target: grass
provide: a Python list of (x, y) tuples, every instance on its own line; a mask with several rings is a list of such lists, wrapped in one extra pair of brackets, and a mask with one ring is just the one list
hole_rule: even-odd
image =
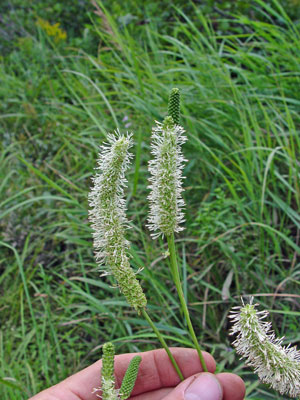
[[(116, 343), (118, 352), (131, 352), (155, 348), (158, 344), (147, 324), (128, 307), (109, 278), (100, 278), (93, 257), (91, 231), (87, 219), (87, 198), (98, 148), (107, 133), (117, 128), (134, 131), (136, 158), (129, 175), (128, 212), (133, 228), (127, 233), (132, 243), (132, 266), (144, 270), (140, 273), (149, 302), (149, 311), (170, 345), (191, 346), (163, 254), (166, 248), (162, 241), (152, 241), (145, 226), (148, 209), (147, 166), (151, 129), (154, 119), (162, 120), (166, 112), (169, 92), (172, 87), (180, 87), (182, 95), (182, 122), (189, 139), (183, 150), (189, 162), (185, 168), (186, 230), (176, 238), (185, 296), (188, 301), (194, 327), (202, 346), (216, 357), (219, 371), (234, 371), (246, 379), (248, 399), (282, 399), (260, 383), (231, 350), (227, 315), (231, 307), (238, 304), (241, 295), (257, 294), (256, 300), (270, 311), (276, 334), (286, 336), (286, 342), (299, 343), (299, 300), (300, 250), (299, 123), (299, 28), (286, 14), (278, 2), (273, 0), (272, 7), (256, 0), (255, 13), (262, 18), (253, 19), (245, 15), (209, 20), (196, 5), (191, 5), (193, 12), (186, 14), (182, 8), (172, 8), (172, 20), (162, 29), (164, 19), (150, 18), (149, 23), (121, 26), (110, 10), (101, 8), (102, 18), (93, 18), (93, 29), (99, 43), (97, 54), (67, 43), (56, 45), (40, 30), (16, 44), (14, 51), (2, 58), (0, 66), (1, 125), (2, 137), (0, 172), (1, 277), (0, 382), (1, 399), (24, 399), (99, 359), (101, 345), (109, 339)], [(148, 4), (145, 15), (155, 11)], [(219, 26), (230, 26), (225, 33)]]

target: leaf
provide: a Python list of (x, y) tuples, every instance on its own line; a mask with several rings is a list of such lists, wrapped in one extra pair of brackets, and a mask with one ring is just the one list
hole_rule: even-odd
[(231, 269), (227, 276), (222, 288), (222, 300), (228, 300), (230, 296), (230, 292), (229, 290), (232, 282), (233, 274), (234, 273), (233, 269)]

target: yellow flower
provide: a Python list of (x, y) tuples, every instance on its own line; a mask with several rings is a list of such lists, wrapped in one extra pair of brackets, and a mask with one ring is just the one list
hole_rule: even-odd
[(53, 25), (52, 25), (47, 21), (39, 17), (36, 23), (36, 24), (42, 28), (49, 37), (52, 37), (55, 43), (66, 40), (67, 36), (66, 32), (61, 28), (60, 27), (60, 23), (58, 22)]

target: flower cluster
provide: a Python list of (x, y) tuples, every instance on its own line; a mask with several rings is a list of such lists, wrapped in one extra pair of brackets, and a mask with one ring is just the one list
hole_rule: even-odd
[(165, 118), (163, 124), (157, 122), (153, 129), (151, 151), (155, 159), (149, 160), (150, 183), (149, 188), (152, 190), (149, 196), (150, 206), (150, 212), (148, 220), (148, 226), (151, 231), (155, 231), (150, 235), (155, 238), (161, 235), (169, 236), (184, 229), (180, 225), (184, 220), (184, 215), (182, 210), (184, 203), (181, 194), (183, 190), (182, 185), (182, 172), (184, 160), (181, 150), (181, 145), (188, 139), (183, 135), (184, 129), (179, 125), (175, 125), (171, 116)]
[(282, 394), (287, 394), (291, 397), (296, 397), (300, 396), (300, 352), (294, 347), (286, 346), (282, 346), (283, 338), (276, 338), (274, 334), (271, 330), (271, 323), (263, 321), (268, 315), (268, 311), (256, 311), (256, 305), (252, 304), (253, 298), (250, 303), (242, 306), (244, 307), (236, 307), (230, 316), (233, 320), (233, 326), (230, 334), (237, 334), (237, 338), (233, 343), (237, 351), (242, 357), (246, 359), (246, 364), (254, 368), (255, 373), (257, 373), (262, 382), (268, 384), (274, 389), (278, 391)]
[[(133, 390), (137, 377), (139, 369), (140, 364), (142, 360), (141, 356), (138, 355), (133, 357), (130, 362), (124, 375), (120, 389), (115, 388), (114, 360), (115, 354), (115, 349), (113, 343), (105, 343), (103, 346), (103, 352), (101, 374), (101, 387), (94, 388), (93, 393), (95, 393), (97, 397), (101, 398), (103, 400), (127, 400), (130, 396)], [(99, 395), (98, 392), (102, 392), (102, 395)]]
[(115, 351), (113, 343), (105, 343), (103, 346), (102, 368), (101, 371), (101, 380), (102, 400), (116, 400), (118, 399), (116, 390), (115, 389), (114, 363), (114, 359)]
[(138, 310), (146, 307), (146, 298), (140, 285), (129, 263), (128, 254), (129, 243), (125, 237), (125, 230), (128, 226), (128, 222), (125, 214), (126, 209), (124, 195), (124, 186), (126, 185), (125, 172), (129, 165), (131, 155), (128, 151), (132, 144), (131, 135), (125, 136), (116, 131), (116, 135), (108, 135), (108, 144), (102, 146), (99, 156), (98, 165), (99, 171), (93, 179), (94, 185), (89, 195), (89, 201), (91, 208), (89, 215), (93, 230), (94, 246), (96, 259), (99, 264), (106, 264), (111, 272), (115, 276), (121, 291), (125, 296), (129, 304)]
[(141, 356), (134, 356), (131, 360), (127, 369), (124, 377), (119, 391), (119, 395), (121, 400), (125, 400), (129, 398), (134, 388), (138, 373), (140, 364), (142, 360)]
[(56, 23), (53, 25), (52, 25), (47, 21), (41, 18), (38, 18), (37, 23), (47, 34), (49, 36), (53, 37), (53, 38), (56, 43), (66, 40), (67, 36), (66, 32), (62, 29), (60, 27), (60, 23)]

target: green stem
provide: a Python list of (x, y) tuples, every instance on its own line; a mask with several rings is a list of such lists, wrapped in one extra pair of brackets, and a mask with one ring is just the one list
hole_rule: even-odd
[(183, 375), (172, 354), (169, 349), (163, 337), (159, 331), (154, 324), (152, 320), (145, 309), (141, 309), (140, 311), (151, 327), (159, 340), (161, 344), (167, 353), (172, 364), (181, 380), (182, 382), (184, 379)]
[(203, 369), (206, 373), (208, 371), (205, 362), (203, 355), (196, 336), (191, 322), (189, 313), (182, 289), (177, 261), (175, 245), (174, 236), (173, 234), (167, 237), (168, 245), (170, 256), (171, 270), (179, 298), (182, 310), (186, 320), (190, 334), (198, 354)]

